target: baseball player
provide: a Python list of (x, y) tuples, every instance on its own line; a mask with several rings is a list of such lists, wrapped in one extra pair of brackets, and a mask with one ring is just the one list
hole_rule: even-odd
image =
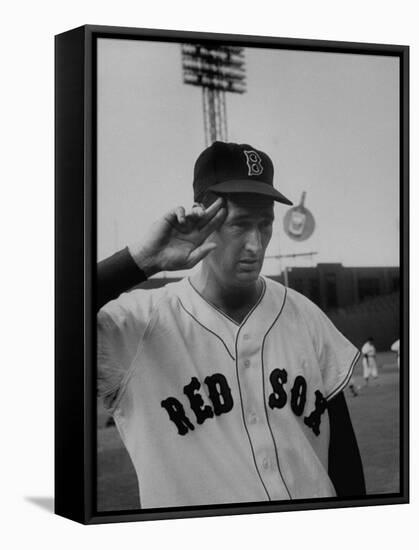
[(368, 385), (370, 376), (374, 379), (377, 379), (378, 375), (377, 365), (376, 360), (376, 349), (374, 345), (374, 341), (373, 337), (369, 337), (362, 347), (361, 349), (362, 357), (363, 374), (365, 385)]
[(395, 353), (397, 357), (397, 366), (400, 367), (400, 339), (398, 339), (392, 343), (390, 350)]
[[(114, 419), (137, 473), (142, 508), (207, 505), (364, 495), (365, 487), (360, 457), (342, 390), (348, 382), (359, 353), (314, 304), (300, 294), (260, 275), (265, 252), (272, 234), (275, 202), (291, 204), (273, 185), (273, 166), (269, 156), (251, 146), (216, 142), (196, 160), (193, 183), (195, 206), (189, 213), (179, 206), (155, 223), (143, 240), (99, 264), (98, 276), (99, 310), (98, 317), (98, 389)], [(119, 294), (157, 272), (190, 268), (200, 262), (199, 270), (179, 281), (154, 290), (139, 289)]]

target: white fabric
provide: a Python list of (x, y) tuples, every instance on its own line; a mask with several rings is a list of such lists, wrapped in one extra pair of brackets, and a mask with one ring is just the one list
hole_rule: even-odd
[(398, 338), (391, 346), (391, 351), (395, 352), (397, 355), (397, 365), (400, 366), (400, 341)]
[[(329, 399), (341, 390), (349, 380), (358, 352), (315, 305), (301, 295), (269, 279), (264, 279), (264, 291), (260, 301), (239, 326), (204, 300), (185, 279), (157, 290), (135, 290), (106, 305), (98, 314), (98, 382), (100, 394), (108, 397), (117, 426), (137, 472), (142, 507), (186, 506), (335, 496), (335, 492), (328, 475), (329, 425), (327, 411), (321, 414), (318, 434), (305, 421), (315, 409), (316, 397)], [(232, 401), (231, 410), (217, 414), (206, 379), (216, 377), (227, 381), (219, 401), (226, 407), (228, 390)], [(182, 436), (163, 404), (170, 397), (182, 404), (190, 426)], [(202, 405), (213, 414), (199, 423), (184, 388), (192, 382), (196, 386), (193, 394), (202, 396)], [(306, 404), (297, 397), (296, 377), (301, 389), (306, 384)], [(279, 373), (283, 377), (278, 385)]]

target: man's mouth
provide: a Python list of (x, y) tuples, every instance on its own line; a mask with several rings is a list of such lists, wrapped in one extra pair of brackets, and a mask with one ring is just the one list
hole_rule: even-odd
[(238, 262), (241, 264), (247, 266), (252, 266), (259, 265), (260, 261), (256, 259), (243, 259)]

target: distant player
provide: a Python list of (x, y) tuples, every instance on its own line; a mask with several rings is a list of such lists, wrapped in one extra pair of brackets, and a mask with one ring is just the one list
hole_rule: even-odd
[[(98, 264), (99, 310), (98, 318), (98, 389), (113, 416), (137, 473), (142, 507), (188, 506), (364, 495), (365, 485), (359, 452), (343, 394), (359, 354), (316, 305), (298, 293), (260, 275), (265, 253), (273, 231), (274, 202), (291, 204), (273, 185), (273, 166), (269, 156), (251, 146), (217, 142), (200, 154), (195, 166), (193, 187), (195, 206), (189, 213), (179, 206), (160, 218), (139, 243)], [(156, 272), (193, 268), (201, 260), (200, 269), (182, 280), (155, 290), (141, 289), (118, 295)]]
[(361, 350), (362, 357), (363, 375), (365, 385), (369, 385), (369, 379), (371, 376), (373, 380), (376, 380), (378, 376), (378, 372), (376, 360), (376, 350), (373, 337), (369, 337), (362, 347)]
[(398, 339), (392, 344), (390, 349), (395, 353), (396, 353), (397, 359), (397, 364), (399, 368), (400, 366), (400, 340)]

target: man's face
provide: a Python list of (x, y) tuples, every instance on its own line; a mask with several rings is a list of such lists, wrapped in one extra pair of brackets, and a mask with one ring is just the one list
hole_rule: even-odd
[(226, 200), (227, 206), (227, 216), (222, 226), (212, 235), (211, 240), (219, 246), (204, 260), (223, 287), (243, 287), (251, 285), (258, 279), (262, 266), (266, 249), (272, 236), (272, 227), (274, 218), (273, 201), (267, 197), (255, 194), (236, 194), (233, 201), (230, 197)]

